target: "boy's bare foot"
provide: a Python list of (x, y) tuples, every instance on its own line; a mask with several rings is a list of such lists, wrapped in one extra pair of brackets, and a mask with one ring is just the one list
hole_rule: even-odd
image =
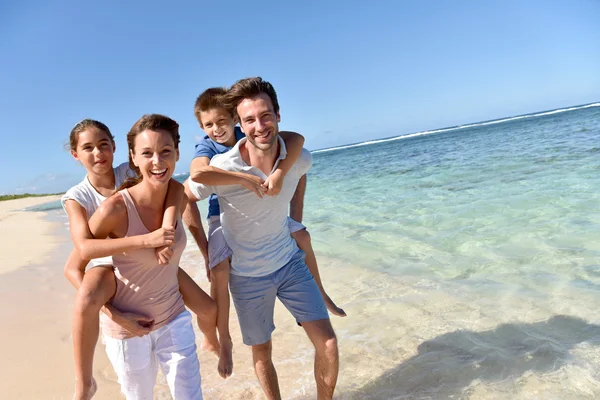
[(78, 382), (77, 380), (76, 384), (75, 393), (72, 400), (90, 400), (95, 394), (97, 390), (97, 386), (96, 382), (93, 377), (92, 380), (86, 384)]
[(233, 367), (232, 354), (232, 343), (231, 339), (221, 339), (221, 347), (218, 366), (218, 371), (220, 376), (225, 379), (231, 376)]
[(220, 345), (217, 338), (210, 340), (205, 336), (200, 346), (202, 350), (213, 353), (216, 357), (219, 357), (220, 351)]
[(344, 310), (337, 306), (331, 299), (327, 294), (323, 294), (324, 299), (327, 309), (333, 314), (340, 317), (345, 317), (347, 316)]

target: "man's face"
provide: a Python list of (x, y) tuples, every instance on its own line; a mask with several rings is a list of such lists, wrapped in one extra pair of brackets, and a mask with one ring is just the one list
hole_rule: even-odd
[(219, 107), (220, 108), (214, 108), (207, 111), (202, 111), (200, 114), (200, 120), (202, 124), (202, 128), (210, 138), (215, 142), (229, 146), (233, 146), (236, 142), (235, 139), (234, 128), (235, 124), (233, 119), (227, 110)]
[(257, 149), (265, 151), (271, 149), (277, 140), (278, 130), (278, 123), (280, 120), (280, 115), (274, 111), (273, 104), (266, 93), (261, 93), (257, 96), (242, 100), (237, 107), (237, 111), (240, 121), (240, 125), (248, 140)]

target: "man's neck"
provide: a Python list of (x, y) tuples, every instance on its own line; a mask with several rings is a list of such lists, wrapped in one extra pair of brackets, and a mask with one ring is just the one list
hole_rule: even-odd
[(265, 175), (269, 176), (274, 166), (279, 154), (280, 148), (279, 140), (278, 138), (274, 145), (269, 150), (261, 150), (252, 145), (247, 139), (242, 146), (243, 150), (241, 153), (242, 158), (246, 164), (253, 166), (261, 170)]

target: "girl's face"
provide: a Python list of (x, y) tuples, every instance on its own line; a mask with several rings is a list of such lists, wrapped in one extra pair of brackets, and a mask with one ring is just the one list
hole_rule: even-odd
[(110, 136), (104, 131), (91, 127), (80, 133), (78, 139), (76, 150), (71, 150), (71, 154), (76, 160), (80, 161), (88, 173), (92, 173), (100, 175), (112, 172), (112, 168), (115, 145)]
[(175, 147), (172, 136), (166, 131), (162, 130), (146, 130), (135, 136), (134, 149), (131, 154), (134, 165), (140, 169), (144, 181), (154, 185), (159, 184), (167, 184), (172, 176), (179, 157), (179, 151)]

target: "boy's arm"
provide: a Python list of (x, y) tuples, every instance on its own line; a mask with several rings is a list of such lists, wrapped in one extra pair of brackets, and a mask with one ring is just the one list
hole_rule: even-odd
[[(86, 210), (78, 203), (74, 200), (67, 200), (65, 206), (69, 219), (69, 226), (72, 240), (78, 253), (80, 258), (87, 260), (94, 258), (106, 257), (135, 249), (144, 248), (152, 248), (172, 243), (174, 238), (174, 230), (162, 228), (149, 234), (115, 239), (105, 240), (106, 236), (98, 240), (93, 236), (88, 223)], [(110, 201), (112, 197), (104, 202), (92, 217), (93, 219), (106, 202)], [(115, 216), (107, 215), (107, 219), (114, 220)], [(126, 212), (124, 216), (126, 219)]]
[(190, 179), (195, 182), (209, 186), (232, 185), (241, 185), (257, 194), (261, 198), (264, 191), (262, 187), (263, 182), (261, 178), (250, 174), (228, 171), (209, 165), (210, 161), (209, 157), (196, 157), (192, 162), (190, 168)]
[[(163, 217), (162, 228), (169, 229), (175, 229), (177, 221), (181, 213), (181, 209), (184, 193), (183, 185), (172, 178), (169, 182), (167, 196), (165, 202), (165, 208)], [(168, 264), (171, 258), (173, 253), (168, 244), (157, 248), (155, 250), (159, 264)]]
[(294, 132), (282, 131), (280, 134), (285, 143), (287, 151), (286, 158), (281, 161), (276, 169), (268, 178), (262, 186), (266, 188), (266, 194), (272, 196), (279, 194), (282, 188), (284, 178), (301, 155), (305, 139), (302, 135)]
[(296, 221), (301, 223), (303, 218), (303, 214), (304, 200), (307, 182), (307, 176), (303, 175), (298, 182), (296, 190), (290, 202), (290, 217)]
[(184, 205), (182, 205), (183, 209), (182, 217), (184, 222), (188, 227), (188, 228), (199, 248), (205, 261), (206, 272), (208, 280), (210, 281), (210, 272), (208, 266), (208, 243), (204, 229), (201, 220), (201, 216), (197, 204), (198, 199), (193, 195), (186, 182), (184, 186), (186, 196)]

